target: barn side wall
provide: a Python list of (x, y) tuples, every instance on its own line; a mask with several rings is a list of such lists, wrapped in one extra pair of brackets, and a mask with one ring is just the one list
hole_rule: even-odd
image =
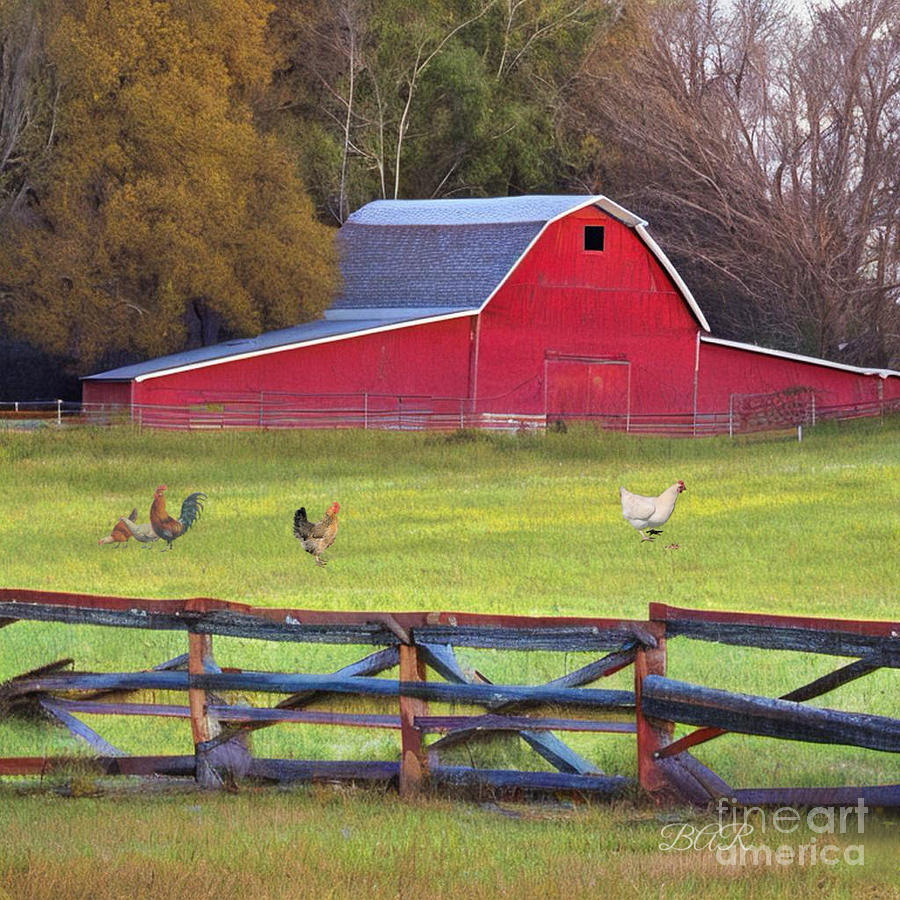
[[(587, 414), (610, 413), (663, 417), (691, 415), (693, 400), (693, 374), (698, 323), (662, 268), (633, 230), (593, 207), (572, 214), (550, 225), (483, 311), (478, 342), (477, 394), (479, 409), (530, 413), (557, 412), (584, 406)], [(587, 225), (604, 227), (604, 248), (601, 252), (584, 250), (584, 229)], [(584, 358), (580, 373), (576, 357)]]
[(900, 378), (856, 373), (821, 365), (782, 358), (737, 348), (701, 343), (698, 377), (698, 412), (720, 412), (729, 409), (734, 400), (745, 395), (764, 394), (807, 388), (814, 393), (816, 406), (820, 408), (865, 406), (900, 397)]
[(84, 380), (82, 384), (82, 403), (94, 406), (106, 405), (115, 406), (127, 406), (131, 400), (131, 382), (112, 382)]
[(228, 360), (178, 373), (143, 380), (135, 384), (135, 403), (180, 406), (258, 399), (261, 393), (266, 404), (308, 403), (314, 395), (326, 395), (339, 405), (342, 395), (430, 395), (444, 397), (462, 397), (468, 394), (470, 373), (470, 317), (456, 319), (385, 331), (235, 360)]

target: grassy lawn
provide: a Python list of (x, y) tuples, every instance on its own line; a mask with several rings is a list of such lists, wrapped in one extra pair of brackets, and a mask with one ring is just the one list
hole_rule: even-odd
[[(635, 438), (576, 429), (540, 436), (350, 432), (167, 434), (124, 429), (0, 432), (0, 487), (7, 502), (0, 527), (1, 585), (149, 597), (207, 596), (262, 605), (339, 609), (426, 610), (644, 617), (652, 600), (690, 607), (897, 620), (897, 543), (900, 532), (900, 421), (819, 426), (803, 435), (690, 441)], [(144, 793), (92, 783), (80, 790), (76, 778), (36, 792), (34, 784), (0, 783), (0, 884), (14, 897), (87, 896), (403, 896), (600, 896), (640, 894), (769, 897), (812, 891), (821, 896), (900, 896), (900, 824), (883, 813), (865, 831), (865, 865), (720, 865), (708, 850), (661, 851), (662, 828), (682, 819), (702, 828), (710, 816), (657, 810), (635, 797), (613, 805), (560, 802), (526, 805), (431, 798), (410, 805), (380, 791), (333, 788), (255, 789), (224, 797), (185, 791)], [(700, 747), (696, 756), (734, 785), (870, 784), (900, 781), (897, 755), (735, 736)], [(110, 671), (149, 667), (186, 651), (185, 635), (19, 622), (0, 631), (0, 680), (58, 658), (73, 657), (79, 669)], [(847, 661), (813, 655), (764, 652), (675, 639), (669, 644), (669, 676), (728, 689), (776, 696)], [(172, 549), (97, 546), (119, 516), (136, 507), (143, 522), (158, 483), (167, 483), (170, 513), (193, 490), (209, 494), (204, 516)], [(254, 753), (304, 758), (396, 758), (396, 734), (280, 726), (256, 733)], [(273, 671), (326, 672), (365, 654), (365, 648), (281, 644), (216, 638), (218, 663)], [(459, 650), (460, 660), (500, 683), (540, 683), (590, 661), (592, 655)], [(620, 516), (618, 486), (653, 495), (679, 478), (688, 485), (660, 539), (644, 544)], [(191, 752), (187, 723), (160, 719), (149, 734), (137, 721), (85, 720), (128, 752)], [(897, 716), (897, 673), (882, 669), (823, 698), (821, 705)], [(65, 730), (44, 722), (0, 722), (0, 755), (71, 753), (77, 748)], [(340, 533), (319, 569), (291, 536), (292, 510), (303, 504), (316, 519), (333, 499), (341, 502)], [(572, 746), (610, 773), (634, 775), (633, 740), (612, 735), (573, 737)], [(460, 763), (545, 768), (516, 738), (461, 751)], [(601, 686), (631, 687), (627, 670)]]
[[(838, 864), (720, 864), (709, 850), (661, 850), (672, 838), (672, 828), (663, 833), (669, 818), (679, 817), (699, 829), (705, 821), (677, 811), (668, 817), (637, 805), (573, 806), (553, 804), (468, 803), (438, 799), (403, 803), (394, 795), (325, 787), (284, 791), (269, 788), (222, 796), (204, 794), (66, 799), (49, 795), (8, 798), (0, 808), (0, 826), (4, 840), (0, 879), (11, 897), (126, 897), (205, 898), (232, 897), (503, 897), (550, 898), (664, 897), (668, 898), (799, 897), (889, 898), (897, 895), (898, 822), (869, 827), (863, 837), (820, 835), (804, 829), (784, 838), (792, 846), (839, 846)], [(845, 850), (863, 843), (862, 865), (844, 863)], [(784, 841), (767, 832), (764, 843), (775, 849)]]

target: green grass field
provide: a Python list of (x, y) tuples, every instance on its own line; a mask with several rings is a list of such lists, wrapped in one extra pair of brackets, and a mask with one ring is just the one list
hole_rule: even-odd
[[(538, 436), (349, 432), (170, 434), (119, 428), (0, 432), (0, 487), (6, 502), (0, 529), (3, 586), (151, 597), (208, 596), (254, 604), (332, 609), (427, 610), (644, 617), (652, 600), (690, 607), (897, 620), (897, 540), (900, 535), (900, 422), (896, 419), (823, 426), (794, 435), (689, 441), (634, 438), (578, 429)], [(661, 829), (680, 817), (702, 827), (710, 817), (656, 810), (637, 797), (613, 804), (557, 802), (529, 805), (433, 798), (406, 805), (392, 793), (341, 788), (243, 789), (237, 796), (145, 791), (74, 778), (41, 785), (8, 779), (0, 787), (0, 897), (111, 896), (412, 896), (634, 896), (783, 896), (806, 890), (821, 896), (900, 897), (900, 825), (889, 813), (877, 816), (865, 836), (865, 865), (720, 865), (709, 851), (660, 851)], [(699, 749), (696, 756), (736, 786), (900, 782), (900, 760), (890, 754), (728, 735)], [(185, 635), (19, 622), (0, 631), (0, 680), (57, 658), (73, 656), (79, 669), (106, 671), (147, 667), (186, 651)], [(679, 640), (669, 642), (669, 675), (727, 689), (775, 696), (847, 662), (826, 657), (750, 650)], [(210, 496), (201, 521), (169, 551), (96, 545), (118, 517), (136, 507), (145, 522), (154, 486), (167, 483), (170, 512), (195, 489)], [(254, 753), (304, 758), (395, 758), (397, 734), (280, 726), (256, 733)], [(325, 672), (365, 654), (364, 648), (276, 644), (216, 638), (219, 664), (271, 670)], [(535, 684), (582, 665), (592, 656), (459, 651), (460, 659), (497, 681)], [(688, 484), (664, 533), (654, 544), (642, 544), (620, 515), (617, 486), (653, 495), (679, 478)], [(94, 718), (87, 723), (128, 752), (191, 752), (188, 723), (163, 720), (150, 733), (137, 722)], [(0, 721), (0, 756), (79, 752), (66, 730), (43, 722)], [(301, 504), (316, 518), (334, 498), (341, 502), (340, 533), (323, 569), (291, 537), (292, 512)], [(822, 705), (897, 716), (896, 672), (881, 670), (829, 694)], [(572, 738), (573, 747), (611, 773), (634, 775), (634, 740), (611, 735)], [(470, 748), (458, 761), (483, 765), (546, 767), (516, 739)], [(630, 687), (627, 670), (602, 686)]]

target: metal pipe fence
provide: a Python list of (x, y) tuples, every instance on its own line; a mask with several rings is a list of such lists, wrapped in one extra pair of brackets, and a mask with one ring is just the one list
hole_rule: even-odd
[(0, 425), (15, 425), (19, 427), (32, 427), (50, 423), (60, 426), (65, 421), (81, 415), (81, 403), (55, 399), (38, 401), (0, 401)]
[(793, 430), (823, 422), (863, 418), (879, 418), (900, 412), (900, 398), (861, 401), (847, 404), (825, 404), (811, 388), (754, 395), (732, 394), (726, 410), (679, 414), (675, 413), (529, 412), (494, 407), (486, 401), (418, 395), (387, 395), (370, 393), (297, 395), (260, 392), (253, 395), (209, 394), (200, 402), (180, 404), (166, 403), (124, 404), (59, 401), (0, 402), (0, 428), (29, 428), (83, 424), (98, 426), (130, 424), (145, 428), (198, 432), (218, 430), (347, 429), (410, 431), (434, 431), (477, 430), (523, 433), (563, 430), (580, 423), (602, 430), (642, 435), (698, 437), (727, 434), (733, 436), (763, 431)]

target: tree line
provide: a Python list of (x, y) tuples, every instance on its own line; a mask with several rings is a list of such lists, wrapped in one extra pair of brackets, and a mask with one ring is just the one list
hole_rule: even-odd
[(353, 210), (372, 199), (602, 192), (641, 215), (693, 289), (716, 334), (856, 364), (900, 366), (900, 0), (827, 0), (803, 10), (776, 0), (194, 0), (0, 0), (0, 328), (80, 372), (316, 318), (339, 287), (332, 232)]

